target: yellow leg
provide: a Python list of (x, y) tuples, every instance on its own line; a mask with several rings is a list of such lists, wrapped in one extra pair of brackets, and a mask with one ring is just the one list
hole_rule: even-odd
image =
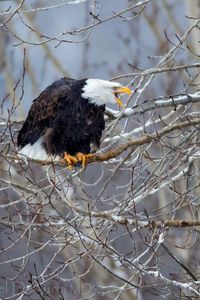
[(87, 163), (87, 159), (94, 156), (95, 155), (90, 153), (88, 154), (84, 154), (80, 152), (79, 151), (76, 155), (77, 160), (82, 163), (82, 167), (85, 168)]
[(74, 168), (73, 167), (78, 161), (78, 160), (75, 156), (71, 156), (71, 155), (65, 152), (64, 155), (64, 156), (63, 160), (67, 162), (68, 166), (68, 167), (70, 170)]

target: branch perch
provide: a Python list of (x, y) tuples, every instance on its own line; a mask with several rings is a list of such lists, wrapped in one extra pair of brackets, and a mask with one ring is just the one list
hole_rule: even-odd
[(166, 134), (175, 130), (179, 130), (186, 127), (191, 126), (195, 126), (200, 124), (200, 118), (194, 118), (191, 120), (173, 124), (165, 127), (161, 130), (151, 134), (147, 134), (139, 138), (130, 141), (125, 144), (122, 145), (117, 148), (105, 153), (101, 154), (97, 154), (93, 157), (89, 159), (89, 163), (91, 163), (95, 161), (106, 161), (110, 159), (114, 158), (119, 155), (130, 147), (143, 145), (152, 142), (150, 141), (155, 141), (159, 139)]
[[(154, 133), (148, 134), (146, 134), (138, 138), (131, 140), (115, 149), (113, 149), (105, 153), (98, 154), (94, 154), (94, 156), (88, 159), (87, 164), (94, 163), (92, 162), (98, 161), (102, 162), (103, 161), (108, 161), (108, 160), (116, 157), (121, 154), (129, 148), (135, 146), (135, 147), (143, 145), (151, 142), (152, 141), (157, 141), (163, 136), (166, 134), (176, 130), (179, 130), (186, 127), (200, 125), (200, 117), (196, 117), (196, 118), (182, 122), (166, 126), (161, 130)], [(33, 162), (38, 163), (44, 165), (50, 165), (53, 163), (50, 161), (36, 160), (32, 159)], [(6, 155), (5, 158), (14, 159), (16, 160), (16, 156)], [(65, 164), (64, 162), (58, 161), (60, 162), (55, 162), (58, 164), (64, 166)]]

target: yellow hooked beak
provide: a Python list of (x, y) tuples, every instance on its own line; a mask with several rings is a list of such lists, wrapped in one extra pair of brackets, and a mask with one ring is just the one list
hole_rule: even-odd
[(122, 95), (122, 93), (130, 95), (131, 93), (132, 95), (132, 91), (127, 87), (120, 87), (116, 89), (114, 93), (115, 95), (116, 101), (118, 104), (118, 105), (123, 107), (124, 106), (122, 101), (120, 101), (122, 100), (118, 98), (118, 94), (121, 93)]

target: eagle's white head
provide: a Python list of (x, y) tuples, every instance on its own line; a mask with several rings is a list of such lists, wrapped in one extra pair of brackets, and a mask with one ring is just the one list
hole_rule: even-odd
[(120, 83), (116, 82), (112, 82), (104, 80), (98, 79), (87, 79), (85, 85), (82, 90), (83, 90), (82, 95), (81, 93), (82, 98), (87, 99), (92, 103), (96, 104), (97, 105), (101, 105), (109, 103), (116, 103), (116, 102), (121, 106), (123, 106), (122, 100), (118, 99), (118, 94), (123, 93), (128, 94), (132, 94), (131, 90), (127, 87), (122, 86)]

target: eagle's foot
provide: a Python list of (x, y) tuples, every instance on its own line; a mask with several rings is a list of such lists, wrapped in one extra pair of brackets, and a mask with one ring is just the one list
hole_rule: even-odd
[(71, 171), (72, 170), (74, 165), (77, 165), (75, 164), (79, 161), (78, 160), (75, 156), (71, 156), (71, 155), (65, 152), (64, 155), (63, 161), (64, 160), (66, 162), (67, 162), (68, 167)]
[(85, 168), (87, 163), (87, 159), (92, 157), (95, 155), (91, 153), (87, 154), (84, 154), (80, 152), (79, 151), (76, 155), (77, 160), (80, 162), (81, 162), (82, 166), (82, 168)]

